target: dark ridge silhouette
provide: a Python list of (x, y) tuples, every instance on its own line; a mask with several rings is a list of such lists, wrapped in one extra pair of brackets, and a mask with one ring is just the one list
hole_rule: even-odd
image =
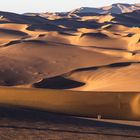
[(117, 24), (121, 24), (126, 26), (129, 27), (140, 27), (140, 19), (138, 18), (140, 14), (140, 10), (135, 11), (130, 13), (119, 14), (115, 14), (114, 16), (115, 18), (111, 21), (117, 21)]
[(73, 19), (65, 18), (61, 18), (63, 19), (59, 19), (53, 20), (50, 22), (56, 25), (62, 25), (72, 30), (77, 30), (79, 28), (89, 28), (87, 29), (91, 28), (95, 28), (96, 29), (102, 26), (103, 24), (98, 23), (94, 21), (80, 21)]
[(37, 37), (45, 37), (47, 35), (45, 34), (41, 34)]
[(84, 83), (75, 81), (74, 80), (70, 80), (65, 78), (61, 76), (59, 76), (55, 77), (46, 79), (44, 79), (40, 82), (34, 84), (32, 85), (37, 88), (41, 88), (56, 89), (69, 89), (79, 87), (85, 85)]
[(22, 23), (27, 21), (23, 19), (20, 20), (21, 17), (25, 17), (24, 16), (14, 13), (6, 12), (0, 11), (0, 16), (4, 16), (2, 17), (5, 18), (9, 20), (10, 21), (0, 21), (4, 23), (6, 22), (9, 23), (9, 22), (16, 23), (14, 22)]
[(75, 72), (86, 71), (95, 70), (96, 70), (100, 67), (86, 67), (84, 68), (80, 68), (73, 71)]
[(26, 28), (26, 29), (31, 31), (40, 30), (53, 31), (64, 31), (67, 29), (63, 29), (53, 24), (49, 23), (46, 23), (42, 24), (33, 24)]
[(13, 40), (15, 41), (11, 41), (4, 45), (2, 46), (5, 47), (10, 46), (16, 44), (22, 43), (24, 41), (20, 40)]
[(22, 42), (29, 43), (34, 43), (45, 44), (48, 42), (44, 40), (35, 40), (31, 39), (33, 40), (25, 40)]
[(9, 20), (10, 21), (1, 21), (4, 23), (10, 23), (8, 22), (12, 23), (27, 24), (28, 24), (43, 23), (48, 21), (48, 20), (42, 17), (38, 16), (28, 16), (20, 14), (13, 13), (7, 12), (2, 12), (1, 10), (0, 15), (1, 17), (2, 15), (4, 19), (5, 18)]
[(65, 32), (60, 31), (59, 34), (71, 36), (78, 36), (76, 35), (71, 33)]
[(31, 43), (42, 44), (46, 44), (47, 42), (48, 41), (38, 40), (13, 40), (15, 41), (10, 41), (10, 42), (2, 46), (5, 47), (17, 44), (22, 43)]
[(131, 65), (133, 63), (131, 62), (123, 62), (119, 63), (116, 63), (108, 65), (110, 67), (126, 67)]
[(86, 12), (84, 13), (77, 13), (75, 14), (81, 17), (84, 16), (100, 16), (102, 14), (96, 13)]
[(120, 50), (124, 51), (129, 52), (129, 51), (123, 48), (110, 48), (106, 46), (103, 47), (99, 46), (100, 47), (94, 46), (89, 46), (97, 49), (112, 50)]
[(72, 73), (76, 72), (87, 71), (91, 71), (96, 70), (100, 68), (107, 67), (126, 67), (134, 63), (135, 64), (136, 63), (140, 63), (140, 62), (122, 62), (118, 63), (114, 63), (107, 65), (98, 66), (94, 67), (86, 67), (77, 69), (63, 75), (66, 76), (73, 74)]
[(136, 34), (130, 33), (125, 37), (131, 37)]

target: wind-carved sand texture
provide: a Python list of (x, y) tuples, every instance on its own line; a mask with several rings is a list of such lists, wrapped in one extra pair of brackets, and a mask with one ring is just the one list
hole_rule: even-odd
[[(25, 14), (21, 15), (13, 13), (4, 12), (0, 12), (0, 86), (6, 86), (0, 89), (0, 104), (5, 105), (26, 108), (42, 110), (73, 115), (82, 116), (115, 119), (140, 120), (140, 55), (140, 21), (139, 19), (140, 13), (139, 9), (128, 13), (114, 14), (107, 14), (84, 13), (80, 14), (73, 12), (66, 14), (54, 14), (48, 13), (39, 15), (33, 14)], [(7, 88), (8, 85), (12, 88)]]

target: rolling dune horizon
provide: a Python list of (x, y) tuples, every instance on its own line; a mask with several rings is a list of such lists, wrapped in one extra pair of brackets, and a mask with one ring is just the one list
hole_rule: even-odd
[[(67, 12), (59, 12), (53, 13), (49, 12), (43, 13), (28, 13), (20, 14), (9, 12), (0, 11), (0, 107), (5, 107), (17, 109), (32, 110), (62, 114), (77, 117), (83, 117), (83, 119), (87, 117), (101, 121), (104, 119), (109, 119), (109, 121), (118, 120), (119, 122), (124, 121), (132, 121), (131, 125), (135, 124), (140, 127), (140, 72), (140, 3), (135, 4), (118, 3), (108, 6), (97, 8), (87, 7), (83, 7)], [(106, 130), (109, 126), (101, 126)], [(140, 135), (136, 136), (139, 140)], [(57, 114), (53, 116), (57, 118)], [(120, 132), (120, 128), (116, 130)]]

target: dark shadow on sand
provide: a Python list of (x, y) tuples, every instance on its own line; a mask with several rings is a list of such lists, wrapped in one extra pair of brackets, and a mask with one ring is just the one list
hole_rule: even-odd
[(0, 107), (0, 119), (5, 118), (13, 120), (25, 121), (30, 122), (34, 122), (39, 121), (39, 122), (43, 121), (43, 122), (47, 121), (59, 124), (59, 123), (64, 124), (82, 125), (85, 126), (92, 126), (111, 127), (109, 128), (114, 127), (122, 129), (139, 129), (140, 131), (140, 127), (138, 126), (134, 126), (121, 124), (117, 124), (109, 122), (103, 122), (94, 120), (86, 119), (81, 117), (79, 118), (75, 116), (71, 116), (57, 113), (55, 113), (44, 111), (33, 110), (24, 108), (8, 107)]
[(38, 88), (42, 88), (55, 89), (69, 89), (79, 87), (85, 85), (84, 83), (75, 81), (74, 80), (70, 80), (65, 78), (61, 76), (56, 76), (58, 77), (49, 78), (45, 79), (38, 83), (36, 83), (35, 82), (34, 87)]
[[(17, 121), (15, 122), (17, 123), (4, 124), (0, 124), (0, 128), (7, 129), (13, 129), (20, 130), (25, 129), (23, 130), (45, 131), (49, 131), (61, 133), (71, 133), (86, 134), (86, 135), (90, 134), (115, 136), (130, 137), (136, 138), (140, 138), (139, 131), (140, 133), (140, 127), (136, 126), (117, 124), (109, 122), (104, 122), (93, 120), (82, 118), (78, 118), (74, 116), (69, 116), (61, 114), (47, 112), (43, 112), (34, 110), (29, 110), (16, 108), (6, 107), (0, 107), (0, 120), (6, 120), (9, 122)], [(32, 123), (34, 124), (38, 122), (42, 122), (41, 123), (45, 124), (45, 127), (39, 127), (35, 125), (31, 126), (29, 125), (28, 127), (28, 123)], [(58, 125), (62, 126), (58, 128), (52, 128), (47, 125), (49, 124)], [(90, 128), (88, 127), (93, 128), (95, 129), (93, 131), (89, 131), (88, 128), (86, 131), (79, 128), (87, 128), (85, 127)], [(130, 135), (127, 131), (130, 131), (132, 130), (137, 132), (135, 136), (132, 132)], [(70, 126), (70, 128), (68, 129), (64, 129), (64, 126)], [(77, 128), (77, 127), (80, 129), (69, 129), (72, 127)], [(121, 133), (116, 133), (118, 130), (118, 128)], [(116, 132), (112, 132), (111, 130), (116, 130)], [(20, 124), (24, 123), (23, 124), (23, 125)], [(19, 126), (18, 124), (19, 121)], [(125, 131), (126, 129), (126, 133)]]

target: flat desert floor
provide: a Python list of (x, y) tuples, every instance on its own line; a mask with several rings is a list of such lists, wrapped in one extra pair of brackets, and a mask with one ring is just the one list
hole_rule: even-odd
[[(18, 14), (6, 12), (0, 12), (0, 101), (0, 136), (2, 140), (13, 139), (42, 139), (77, 139), (81, 140), (100, 139), (110, 139), (114, 140), (123, 139), (137, 140), (140, 139), (140, 76), (140, 22), (139, 18), (140, 12), (139, 10), (128, 13), (111, 15), (107, 14), (100, 15), (88, 13), (79, 15), (74, 13), (60, 14), (47, 13), (38, 15), (34, 14)], [(93, 119), (98, 118), (99, 120)]]

